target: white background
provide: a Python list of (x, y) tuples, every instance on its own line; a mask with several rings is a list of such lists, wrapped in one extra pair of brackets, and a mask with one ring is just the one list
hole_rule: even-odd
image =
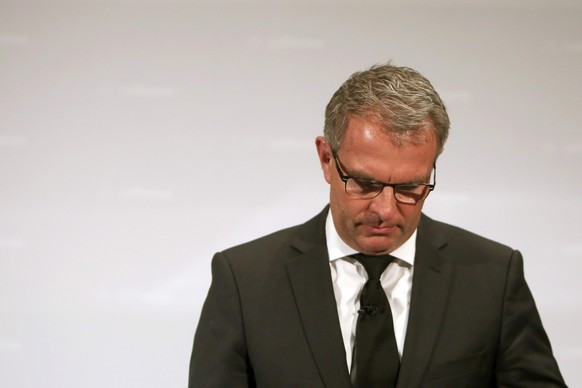
[(333, 92), (353, 72), (387, 60), (418, 69), (431, 80), (447, 104), (452, 122), (451, 136), (438, 167), (438, 189), (427, 199), (426, 214), (516, 247), (525, 255), (527, 276), (568, 385), (582, 387), (582, 309), (581, 176), (582, 4), (579, 0), (399, 1), (59, 1), (0, 0), (0, 387), (186, 387), (192, 338), (210, 279), (210, 259), (214, 252), (309, 218), (326, 205), (328, 192), (317, 162), (313, 138), (321, 133), (324, 108)]

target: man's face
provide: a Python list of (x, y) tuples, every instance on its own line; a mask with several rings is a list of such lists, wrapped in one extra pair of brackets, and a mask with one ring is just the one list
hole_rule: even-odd
[[(322, 137), (317, 137), (316, 144), (325, 179), (330, 185), (330, 208), (336, 230), (344, 242), (360, 252), (372, 255), (386, 254), (392, 252), (406, 241), (412, 234), (418, 225), (424, 200), (414, 205), (399, 203), (395, 200), (392, 187), (385, 187), (379, 195), (371, 199), (362, 199), (353, 197), (345, 192), (345, 184), (340, 178), (336, 169), (330, 147)], [(336, 155), (340, 158), (344, 174), (363, 179), (371, 179), (386, 183), (402, 183), (423, 182), (428, 183), (436, 157), (436, 141), (433, 129), (426, 131), (426, 140), (419, 144), (406, 143), (399, 145), (395, 145), (389, 134), (379, 124), (363, 118), (353, 117), (349, 121), (340, 149)]]

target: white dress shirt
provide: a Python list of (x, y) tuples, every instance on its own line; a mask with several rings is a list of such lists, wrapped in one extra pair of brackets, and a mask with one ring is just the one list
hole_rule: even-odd
[[(348, 368), (351, 368), (352, 354), (355, 337), (360, 293), (367, 279), (367, 275), (363, 265), (349, 256), (358, 252), (347, 245), (339, 236), (335, 228), (330, 210), (326, 222), (326, 237), (330, 263), (331, 274), (338, 313)], [(380, 279), (391, 307), (394, 323), (395, 336), (400, 358), (402, 355), (409, 311), (417, 230), (411, 236), (404, 244), (389, 254), (396, 258), (383, 273)]]

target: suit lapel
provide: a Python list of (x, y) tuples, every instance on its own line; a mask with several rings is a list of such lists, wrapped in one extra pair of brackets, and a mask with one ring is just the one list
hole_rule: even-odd
[(287, 261), (288, 273), (301, 321), (316, 364), (322, 379), (326, 387), (351, 387), (339, 322), (331, 278), (325, 236), (325, 219), (328, 211), (324, 211), (318, 216), (303, 226), (292, 244), (298, 253)]
[(450, 261), (438, 250), (447, 243), (442, 236), (435, 231), (431, 229), (431, 220), (423, 215), (418, 230), (417, 243), (413, 277), (413, 283), (408, 324), (406, 336), (398, 382), (398, 387), (415, 387), (421, 385), (422, 378), (427, 367), (435, 344), (445, 310), (450, 288), (452, 273), (452, 267)]

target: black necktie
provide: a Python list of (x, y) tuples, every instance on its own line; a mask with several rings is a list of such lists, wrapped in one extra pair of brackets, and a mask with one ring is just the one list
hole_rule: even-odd
[(363, 265), (368, 275), (368, 280), (363, 287), (360, 299), (360, 309), (357, 324), (352, 366), (352, 380), (355, 388), (387, 388), (396, 386), (400, 362), (394, 331), (392, 313), (389, 303), (380, 281), (380, 276), (392, 260), (393, 256), (369, 256), (361, 254), (357, 254), (352, 256)]

